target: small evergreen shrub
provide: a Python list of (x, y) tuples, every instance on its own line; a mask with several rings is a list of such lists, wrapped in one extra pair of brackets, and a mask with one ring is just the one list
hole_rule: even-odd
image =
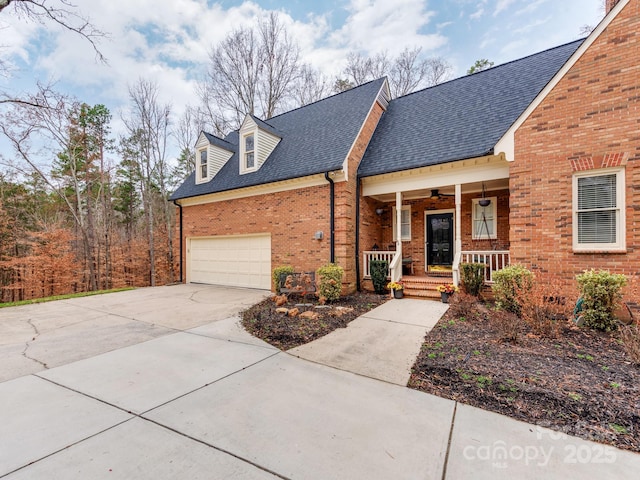
[(497, 271), (493, 275), (494, 283), (492, 287), (496, 302), (496, 306), (500, 309), (520, 315), (521, 311), (521, 303), (518, 298), (522, 295), (526, 295), (530, 292), (533, 282), (533, 273), (521, 265), (514, 264)]
[(622, 289), (626, 284), (626, 276), (619, 274), (612, 274), (605, 270), (599, 270), (591, 269), (577, 276), (578, 286), (583, 302), (582, 306), (583, 308), (582, 314), (586, 325), (592, 328), (606, 331), (610, 331), (616, 329), (616, 320), (614, 316), (614, 312), (622, 297)]
[(476, 297), (478, 296), (484, 284), (484, 275), (486, 267), (485, 263), (460, 263), (460, 269), (461, 279), (464, 289), (467, 293)]
[(283, 265), (275, 268), (272, 273), (272, 278), (274, 289), (276, 293), (280, 293), (280, 276), (283, 274), (290, 275), (294, 273), (294, 267), (289, 265)]
[(342, 279), (344, 271), (342, 267), (332, 263), (329, 263), (319, 268), (316, 273), (318, 286), (318, 297), (327, 299), (325, 301), (334, 301), (340, 298), (342, 290)]
[(370, 265), (370, 274), (374, 289), (375, 293), (380, 294), (386, 294), (386, 289), (388, 270), (389, 265), (387, 261), (383, 260), (371, 260)]

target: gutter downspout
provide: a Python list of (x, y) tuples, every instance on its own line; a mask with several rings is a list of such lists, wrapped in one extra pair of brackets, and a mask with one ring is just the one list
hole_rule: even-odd
[(183, 209), (182, 205), (178, 203), (175, 199), (173, 202), (179, 209), (180, 214), (179, 215), (179, 228), (180, 244), (179, 253), (180, 257), (179, 270), (179, 280), (181, 284), (183, 281), (183, 213)]
[(330, 173), (328, 170), (324, 175), (326, 180), (329, 182), (330, 186), (330, 262), (335, 264), (335, 241), (334, 237), (335, 225), (335, 188), (334, 181), (330, 177)]
[(360, 231), (360, 197), (361, 183), (360, 178), (356, 178), (356, 195), (355, 210), (356, 208), (355, 217), (355, 259), (356, 281), (356, 288), (359, 293), (361, 290), (360, 268), (359, 257), (359, 253), (360, 243), (359, 239)]

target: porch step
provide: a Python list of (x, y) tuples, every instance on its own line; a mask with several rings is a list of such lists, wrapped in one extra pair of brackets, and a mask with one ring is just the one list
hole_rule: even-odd
[(404, 295), (410, 297), (415, 297), (433, 299), (440, 299), (441, 295), (437, 290), (438, 285), (453, 283), (453, 279), (451, 275), (447, 276), (441, 274), (437, 276), (403, 276), (402, 281), (404, 285)]

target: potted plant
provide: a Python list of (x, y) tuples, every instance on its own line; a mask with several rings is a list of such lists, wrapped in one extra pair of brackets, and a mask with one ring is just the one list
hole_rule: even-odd
[(458, 287), (457, 287), (453, 284), (443, 284), (437, 286), (437, 291), (441, 293), (441, 297), (442, 303), (448, 303), (449, 301), (449, 297), (453, 294), (458, 291)]
[(403, 284), (400, 282), (389, 282), (387, 285), (387, 289), (391, 290), (394, 298), (399, 299), (403, 298)]

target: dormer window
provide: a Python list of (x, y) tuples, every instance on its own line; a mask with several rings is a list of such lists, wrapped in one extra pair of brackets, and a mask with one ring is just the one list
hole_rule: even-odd
[(206, 179), (208, 175), (208, 167), (207, 150), (205, 149), (200, 151), (200, 162), (199, 166), (200, 170), (200, 175), (201, 179)]
[(247, 171), (255, 169), (255, 137), (253, 133), (244, 136), (244, 170)]
[(264, 122), (248, 114), (239, 130), (239, 152), (238, 161), (240, 174), (247, 174), (258, 171), (277, 146), (281, 139), (272, 127)]

